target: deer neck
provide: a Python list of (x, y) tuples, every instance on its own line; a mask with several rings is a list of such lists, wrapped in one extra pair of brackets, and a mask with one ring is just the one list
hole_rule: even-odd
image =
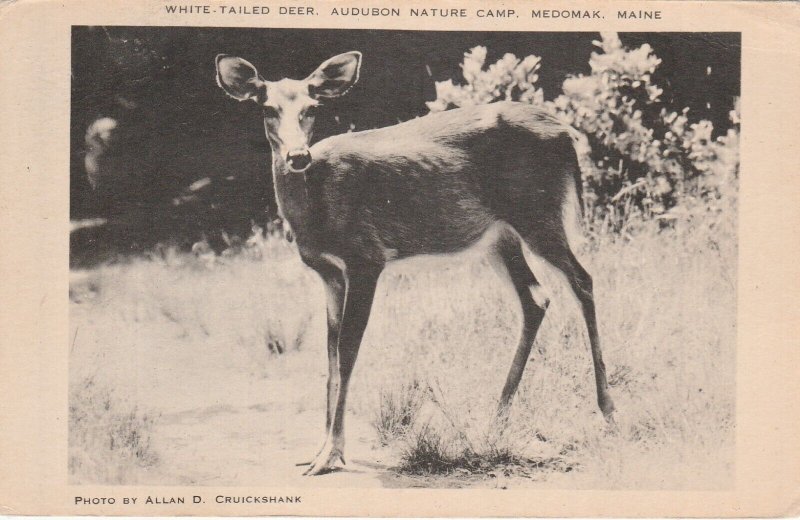
[(288, 223), (298, 240), (298, 244), (313, 236), (312, 220), (313, 214), (309, 197), (306, 176), (305, 172), (297, 172), (291, 171), (286, 163), (279, 154), (273, 151), (272, 160), (273, 183), (279, 215)]

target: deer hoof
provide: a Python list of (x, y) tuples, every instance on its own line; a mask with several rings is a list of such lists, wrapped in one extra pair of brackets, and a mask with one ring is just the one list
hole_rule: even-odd
[(598, 385), (597, 392), (597, 402), (598, 406), (606, 420), (613, 420), (613, 415), (615, 410), (615, 406), (607, 388)]
[(332, 443), (326, 442), (325, 446), (310, 464), (308, 468), (302, 475), (311, 476), (324, 474), (334, 470), (335, 469), (335, 465), (340, 459), (344, 465), (343, 450)]

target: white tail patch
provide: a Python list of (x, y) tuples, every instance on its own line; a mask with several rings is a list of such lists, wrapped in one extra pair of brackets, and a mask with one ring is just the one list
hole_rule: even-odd
[(572, 177), (566, 178), (565, 194), (562, 209), (562, 220), (568, 245), (572, 251), (577, 251), (581, 249), (587, 240), (583, 229), (583, 214), (582, 201), (578, 194), (576, 182), (581, 182)]

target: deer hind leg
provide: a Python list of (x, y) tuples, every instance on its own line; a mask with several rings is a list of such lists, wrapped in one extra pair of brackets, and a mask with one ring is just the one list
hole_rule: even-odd
[(501, 263), (500, 267), (507, 272), (518, 295), (522, 310), (523, 325), (518, 345), (504, 386), (501, 395), (498, 413), (498, 417), (505, 417), (521, 380), (526, 365), (538, 330), (544, 317), (549, 301), (544, 297), (538, 298), (538, 301), (533, 298), (531, 291), (541, 289), (540, 285), (525, 260), (519, 238), (516, 233), (506, 232), (496, 244), (496, 260)]
[(580, 304), (585, 323), (587, 328), (594, 368), (598, 405), (606, 419), (611, 419), (615, 407), (609, 394), (605, 366), (603, 361), (597, 323), (592, 278), (580, 263), (568, 245), (563, 233), (559, 234), (548, 233), (537, 237), (533, 240), (526, 240), (533, 251), (540, 255), (549, 263), (564, 274), (573, 292)]
[(338, 382), (333, 390), (329, 383), (329, 399), (335, 394), (335, 400), (329, 402), (326, 438), (322, 448), (304, 475), (316, 475), (329, 471), (338, 460), (344, 461), (344, 419), (348, 386), (360, 345), (368, 320), (380, 269), (369, 267), (360, 267), (356, 269), (348, 269), (344, 278), (344, 296), (337, 340), (336, 357), (338, 364)]

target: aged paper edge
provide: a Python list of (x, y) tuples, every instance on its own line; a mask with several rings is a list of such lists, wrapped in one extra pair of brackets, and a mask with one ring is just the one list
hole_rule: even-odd
[[(29, 0), (0, 7), (0, 43), (5, 51), (0, 58), (0, 120), (11, 123), (0, 128), (3, 163), (0, 187), (2, 306), (0, 313), (0, 389), (2, 394), (0, 444), (4, 469), (0, 473), (0, 512), (7, 514), (200, 515), (434, 516), (785, 516), (800, 515), (800, 454), (797, 449), (800, 427), (796, 398), (800, 391), (797, 306), (794, 299), (800, 277), (797, 259), (800, 185), (794, 178), (798, 169), (798, 113), (796, 93), (800, 91), (800, 10), (795, 3), (721, 2), (569, 2), (569, 8), (658, 9), (664, 14), (660, 21), (540, 20), (484, 20), (334, 19), (324, 14), (316, 17), (223, 18), (205, 15), (168, 16), (162, 2), (61, 2)], [(531, 490), (299, 489), (269, 489), (270, 495), (303, 495), (302, 504), (277, 504), (267, 510), (251, 506), (74, 506), (74, 495), (102, 496), (264, 494), (264, 488), (68, 486), (66, 465), (68, 199), (70, 26), (74, 25), (123, 25), (265, 27), (385, 28), (427, 30), (646, 31), (733, 31), (742, 33), (742, 164), (740, 209), (739, 334), (737, 357), (737, 443), (735, 488), (728, 491)], [(348, 2), (355, 7), (392, 6), (388, 1)], [(502, 5), (527, 11), (531, 4), (511, 0)], [(439, 2), (476, 9), (480, 1)], [(549, 1), (536, 4), (543, 9), (564, 7), (568, 4)], [(333, 1), (308, 1), (324, 13)], [(277, 6), (281, 2), (265, 1), (258, 4)], [(405, 6), (425, 5), (413, 0)]]

